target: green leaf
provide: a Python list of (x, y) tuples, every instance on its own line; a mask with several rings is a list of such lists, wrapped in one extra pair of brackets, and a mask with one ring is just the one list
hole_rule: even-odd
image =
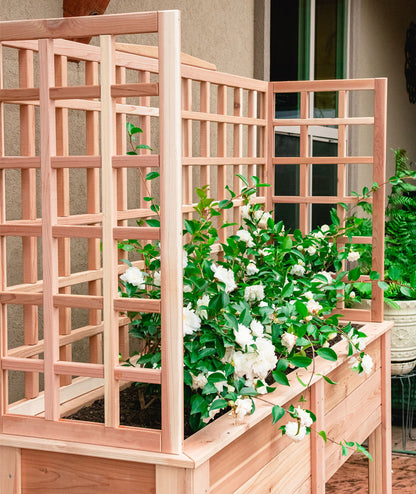
[(376, 271), (371, 271), (370, 274), (370, 280), (374, 280), (373, 281), (381, 279), (380, 278), (380, 274)]
[(298, 313), (302, 318), (304, 318), (308, 316), (308, 310), (305, 304), (302, 302), (298, 300), (297, 302), (296, 300), (295, 306)]
[(297, 380), (298, 380), (300, 384), (304, 387), (307, 387), (307, 384), (304, 383), (297, 373), (296, 374)]
[(200, 413), (202, 413), (207, 410), (207, 404), (205, 400), (201, 395), (197, 394), (196, 394), (192, 396), (191, 401), (191, 414)]
[(332, 208), (330, 212), (330, 215), (332, 223), (336, 226), (339, 226), (340, 224), (340, 220), (337, 214), (337, 212), (335, 208)]
[(214, 410), (223, 408), (227, 406), (228, 404), (228, 402), (224, 399), (217, 399), (213, 401), (209, 407), (209, 410)]
[(357, 281), (359, 278), (361, 274), (361, 272), (360, 267), (356, 267), (348, 273), (348, 280), (351, 281)]
[(361, 445), (357, 443), (356, 442), (356, 447), (357, 451), (358, 451), (365, 455), (370, 461), (373, 461), (373, 459), (371, 455), (366, 449), (366, 448)]
[(236, 174), (237, 177), (240, 178), (241, 181), (248, 187), (249, 187), (249, 185), (248, 181), (244, 176), (240, 174)]
[(150, 172), (146, 175), (145, 180), (152, 180), (160, 176), (159, 172)]
[(223, 373), (221, 372), (215, 372), (211, 374), (207, 377), (208, 381), (210, 383), (222, 382), (226, 380), (226, 379)]
[(291, 238), (288, 236), (287, 236), (283, 239), (282, 244), (282, 249), (285, 250), (291, 250), (292, 248), (293, 243)]
[(281, 293), (281, 297), (284, 298), (290, 297), (293, 293), (294, 289), (294, 285), (291, 283), (287, 283), (283, 288)]
[(303, 368), (307, 368), (312, 362), (312, 359), (308, 357), (304, 356), (294, 356), (290, 358), (288, 358), (289, 362), (296, 366), (297, 367)]
[(136, 149), (144, 149), (151, 150), (152, 152), (152, 148), (149, 146), (145, 144), (140, 144), (136, 146)]
[(160, 221), (156, 219), (147, 219), (146, 222), (150, 227), (160, 227)]
[(280, 405), (274, 405), (272, 409), (273, 424), (279, 421), (285, 414), (285, 409), (279, 406)]
[(337, 359), (337, 355), (335, 351), (333, 349), (329, 348), (318, 348), (316, 351), (317, 354), (321, 357), (327, 360), (332, 361), (336, 361)]
[(388, 275), (391, 280), (398, 280), (401, 278), (402, 274), (400, 267), (394, 265), (390, 267), (388, 271)]
[(389, 288), (389, 284), (383, 281), (379, 281), (378, 283), (379, 289), (380, 287), (383, 291), (387, 291)]
[(276, 383), (286, 386), (290, 386), (287, 376), (281, 371), (277, 370), (274, 370), (272, 374), (274, 379)]
[(289, 362), (287, 359), (281, 358), (278, 362), (276, 366), (276, 370), (280, 371), (284, 371), (288, 368), (289, 364)]
[(319, 431), (318, 434), (318, 435), (322, 437), (325, 443), (327, 442), (327, 437), (325, 431), (321, 430), (323, 431)]
[(342, 450), (342, 456), (347, 456), (348, 454), (348, 448), (343, 444), (341, 444)]
[(137, 127), (133, 127), (130, 131), (130, 135), (133, 135), (139, 133), (143, 133), (143, 130), (141, 128)]
[(323, 379), (330, 384), (334, 384), (333, 385), (337, 384), (337, 383), (330, 379), (328, 376), (322, 375)]
[(121, 262), (123, 262), (129, 266), (132, 267), (132, 263), (127, 259), (121, 259)]
[(411, 288), (410, 288), (406, 286), (401, 286), (400, 288), (400, 292), (405, 296), (411, 298), (412, 298), (412, 292)]

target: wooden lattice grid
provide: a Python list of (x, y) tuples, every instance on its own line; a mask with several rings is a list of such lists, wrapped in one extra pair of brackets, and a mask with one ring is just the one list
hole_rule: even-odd
[[(182, 362), (182, 287), (181, 214), (192, 217), (194, 187), (208, 184), (217, 191), (218, 200), (225, 198), (225, 184), (237, 191), (240, 186), (234, 174), (259, 175), (262, 180), (274, 185), (274, 167), (280, 163), (301, 165), (301, 193), (289, 199), (300, 204), (300, 227), (305, 232), (309, 226), (310, 203), (350, 201), (345, 192), (346, 163), (374, 164), (374, 181), (385, 181), (385, 80), (345, 81), (308, 81), (285, 83), (269, 83), (222, 73), (180, 62), (178, 20), (176, 12), (108, 16), (80, 20), (67, 19), (58, 27), (46, 21), (5, 22), (2, 27), (3, 46), (18, 49), (20, 87), (0, 90), (2, 104), (16, 104), (20, 109), (21, 142), (20, 157), (0, 156), (0, 182), (2, 193), (0, 208), (2, 364), (1, 432), (6, 433), (111, 445), (175, 453), (182, 452), (183, 431)], [(162, 301), (117, 298), (118, 276), (124, 269), (115, 243), (127, 238), (145, 241), (161, 240), (162, 278)], [(127, 318), (119, 314), (128, 311), (162, 312), (162, 370), (119, 366), (119, 352), (125, 359), (129, 351)], [(119, 427), (118, 397), (120, 381), (162, 383), (162, 431)], [(105, 424), (76, 423), (59, 419), (64, 407), (59, 405), (59, 386), (79, 384), (78, 376), (87, 381), (104, 378)], [(138, 208), (128, 209), (128, 171), (139, 167), (143, 175), (160, 166), (161, 229), (129, 226), (129, 220), (152, 216), (142, 192)], [(44, 396), (45, 419), (8, 413), (7, 374), (11, 370), (25, 371), (25, 399)], [(339, 167), (337, 197), (310, 197), (307, 168), (313, 163), (328, 163)], [(308, 126), (317, 125), (338, 125), (338, 156), (334, 158), (308, 157)], [(152, 120), (160, 120), (159, 154), (145, 150), (138, 156), (126, 156), (125, 118), (137, 118), (147, 145), (154, 141)], [(374, 156), (347, 157), (346, 126), (358, 123), (374, 126)], [(8, 169), (21, 169), (22, 196), (27, 198), (19, 221), (6, 221), (5, 174)], [(116, 43), (113, 35), (158, 31), (160, 60), (135, 54), (133, 49)], [(312, 119), (307, 109), (311, 92), (327, 90), (339, 91), (339, 117), (335, 119)], [(300, 126), (301, 157), (275, 158), (274, 137), (278, 125)], [(22, 237), (23, 284), (6, 286), (6, 237)], [(347, 92), (362, 89), (375, 91), (375, 115), (362, 121), (347, 117)], [(382, 272), (384, 194), (374, 194), (375, 225), (373, 239), (353, 238), (353, 243), (373, 243), (373, 268)], [(68, 113), (71, 109), (85, 112), (86, 156), (73, 156), (68, 154)], [(69, 173), (73, 168), (86, 170), (87, 212), (79, 215), (70, 215)], [(301, 93), (301, 119), (276, 121), (274, 94), (280, 92)], [(9, 304), (23, 305), (24, 346), (7, 348), (7, 308)], [(70, 238), (86, 238), (88, 243), (87, 270), (71, 273)], [(375, 288), (371, 314), (343, 309), (350, 319), (382, 321), (382, 294)], [(67, 87), (68, 59), (85, 62), (85, 86)], [(89, 340), (89, 362), (72, 362), (71, 345), (86, 336)], [(68, 36), (101, 35), (100, 48), (59, 39)], [(252, 200), (271, 210), (274, 204), (289, 197), (278, 198), (270, 188)], [(75, 308), (88, 309), (88, 326), (72, 328), (70, 310)], [(41, 153), (35, 154), (34, 106), (41, 106)], [(36, 240), (41, 235), (43, 244), (43, 280), (37, 280)], [(36, 213), (36, 173), (42, 173), (42, 220)], [(33, 88), (33, 54), (39, 50), (40, 87)], [(39, 341), (37, 330), (37, 310), (42, 305), (44, 309), (44, 341)], [(236, 199), (229, 217), (220, 219), (239, 222), (241, 201)], [(71, 287), (83, 282), (88, 284), (88, 295), (71, 295)], [(127, 71), (135, 71), (138, 83), (125, 83)], [(39, 372), (45, 373), (45, 392), (39, 394)], [(125, 97), (136, 98), (135, 103), (126, 102)], [(102, 240), (103, 260), (99, 249)], [(159, 104), (153, 102), (159, 94)]]

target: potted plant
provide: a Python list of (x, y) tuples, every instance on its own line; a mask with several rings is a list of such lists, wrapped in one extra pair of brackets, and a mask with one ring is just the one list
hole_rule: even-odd
[[(410, 372), (416, 365), (416, 210), (416, 186), (413, 182), (416, 177), (405, 151), (401, 149), (394, 150), (396, 171), (395, 175), (387, 181), (392, 187), (388, 197), (386, 210), (385, 261), (385, 268), (384, 279), (378, 283), (385, 291), (385, 297), (384, 318), (395, 322), (392, 332), (392, 374), (404, 374)], [(371, 284), (359, 282), (347, 288), (347, 294), (350, 299), (354, 297), (367, 307), (370, 303), (371, 291)], [(347, 222), (351, 234), (365, 235), (371, 232), (371, 220), (359, 218), (353, 214)], [(371, 269), (371, 248), (365, 244), (356, 248), (359, 254), (358, 265), (362, 274), (368, 274)], [(371, 205), (361, 200), (358, 205), (363, 206), (366, 212), (371, 212)], [(363, 189), (362, 200), (371, 195), (371, 190)], [(378, 186), (374, 184), (373, 189)]]

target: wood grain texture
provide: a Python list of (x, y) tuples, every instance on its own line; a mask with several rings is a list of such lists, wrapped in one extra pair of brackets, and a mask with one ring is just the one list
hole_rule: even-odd
[(18, 448), (4, 446), (0, 446), (0, 492), (3, 494), (21, 494), (21, 450)]

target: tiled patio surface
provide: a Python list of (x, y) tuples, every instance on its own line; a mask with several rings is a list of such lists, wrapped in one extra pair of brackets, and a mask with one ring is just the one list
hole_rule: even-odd
[[(326, 494), (364, 494), (368, 493), (368, 462), (364, 456), (360, 454), (354, 454), (346, 463), (330, 480), (326, 486)], [(416, 493), (416, 455), (396, 453), (393, 453), (393, 494), (412, 494)], [(393, 449), (402, 450), (402, 439), (400, 427), (393, 427), (393, 438), (392, 436)], [(416, 442), (408, 439), (406, 446), (406, 450), (416, 452)], [(416, 437), (416, 430), (413, 428), (413, 437)]]

